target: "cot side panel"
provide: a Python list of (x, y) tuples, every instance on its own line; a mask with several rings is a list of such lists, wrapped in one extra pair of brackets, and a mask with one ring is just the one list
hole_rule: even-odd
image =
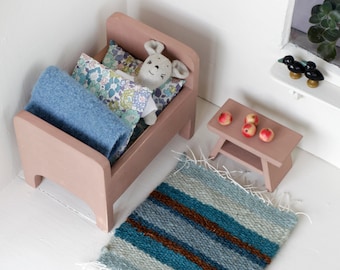
[(21, 111), (14, 117), (14, 124), (21, 160), (26, 182), (33, 187), (37, 187), (45, 177), (59, 184), (86, 202), (94, 212), (97, 217), (97, 225), (105, 230), (109, 222), (113, 223), (113, 214), (112, 205), (108, 199), (107, 188), (107, 184), (111, 176), (111, 170), (109, 162), (103, 155), (69, 135), (30, 113), (26, 111)]

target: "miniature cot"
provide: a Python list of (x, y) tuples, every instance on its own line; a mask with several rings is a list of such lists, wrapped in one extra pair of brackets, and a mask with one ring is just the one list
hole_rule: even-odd
[[(190, 74), (178, 95), (168, 104), (159, 116), (155, 125), (149, 127), (135, 140), (115, 163), (111, 166), (109, 160), (103, 155), (82, 142), (25, 110), (20, 111), (14, 118), (14, 124), (20, 156), (26, 182), (33, 187), (37, 187), (46, 178), (57, 183), (87, 203), (94, 213), (97, 226), (101, 229), (108, 232), (114, 227), (114, 221), (113, 204), (171, 139), (177, 133), (187, 139), (191, 138), (194, 132), (196, 103), (199, 72), (199, 59), (194, 50), (177, 40), (147, 25), (124, 14), (118, 12), (113, 14), (108, 18), (106, 23), (107, 41), (114, 40), (123, 48), (137, 58), (142, 60), (147, 58), (147, 54), (144, 48), (144, 43), (151, 39), (157, 40), (165, 44), (166, 49), (164, 53), (169, 59), (177, 59), (181, 61), (188, 67)], [(103, 59), (108, 49), (108, 45), (93, 58), (99, 61)]]

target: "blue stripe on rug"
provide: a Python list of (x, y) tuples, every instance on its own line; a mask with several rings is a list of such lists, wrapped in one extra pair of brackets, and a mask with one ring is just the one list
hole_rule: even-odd
[[(199, 257), (217, 269), (223, 269), (223, 265), (228, 265), (230, 262), (230, 258), (234, 258), (237, 262), (247, 266), (249, 269), (261, 269), (267, 264), (255, 255), (245, 251), (236, 245), (218, 236), (212, 232), (183, 216), (179, 213), (171, 208), (166, 206), (158, 201), (153, 199), (149, 199), (143, 203), (143, 207), (138, 207), (132, 216), (133, 219), (163, 236), (180, 245), (195, 255)], [(166, 217), (166, 220), (157, 218), (160, 216)], [(153, 211), (151, 212), (147, 210), (152, 207)], [(259, 268), (258, 265), (263, 266)]]
[(168, 196), (182, 204), (187, 207), (194, 210), (213, 222), (217, 224), (222, 228), (230, 233), (234, 236), (241, 240), (242, 242), (247, 243), (255, 248), (267, 256), (272, 257), (276, 254), (279, 248), (277, 244), (273, 243), (254, 232), (244, 227), (240, 224), (235, 221), (234, 219), (210, 206), (202, 204), (202, 203), (194, 198), (188, 196), (184, 193), (174, 188), (166, 183), (162, 183), (156, 190)]
[(140, 249), (146, 252), (151, 256), (167, 265), (168, 265), (176, 269), (202, 269), (198, 265), (188, 260), (183, 256), (167, 248), (159, 242), (149, 237), (145, 237), (146, 235), (142, 232), (138, 232), (132, 225), (125, 221), (115, 232), (115, 236), (120, 238), (131, 243)]

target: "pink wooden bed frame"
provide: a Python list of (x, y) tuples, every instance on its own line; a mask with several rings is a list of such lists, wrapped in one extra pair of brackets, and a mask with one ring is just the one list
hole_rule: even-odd
[[(186, 139), (191, 138), (194, 132), (195, 124), (195, 116), (199, 71), (199, 58), (194, 50), (175, 39), (122, 13), (114, 13), (107, 19), (107, 41), (113, 39), (123, 48), (139, 59), (144, 59), (148, 56), (143, 45), (147, 40), (154, 39), (166, 45), (166, 55), (171, 59), (178, 59), (185, 63), (190, 72), (185, 84), (180, 92), (159, 116), (156, 124), (147, 128), (142, 134), (111, 167), (107, 158), (97, 151), (25, 110), (19, 112), (14, 118), (14, 126), (21, 160), (26, 182), (33, 187), (37, 187), (42, 181), (44, 177), (59, 184), (87, 203), (96, 216), (96, 223), (99, 228), (107, 232), (113, 228), (114, 224), (113, 204), (177, 132)], [(102, 60), (107, 50), (107, 46), (94, 57), (98, 60)]]

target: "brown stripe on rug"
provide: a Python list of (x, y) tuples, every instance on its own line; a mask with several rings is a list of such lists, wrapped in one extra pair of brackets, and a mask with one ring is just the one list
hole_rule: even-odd
[(183, 215), (188, 218), (199, 224), (208, 230), (225, 239), (255, 255), (263, 260), (268, 264), (271, 262), (271, 258), (262, 253), (258, 250), (247, 243), (245, 243), (236, 237), (235, 237), (228, 232), (224, 230), (215, 223), (204, 217), (198, 213), (191, 209), (186, 207), (182, 204), (176, 201), (162, 193), (156, 190), (154, 190), (150, 195), (150, 197), (154, 198), (159, 201), (170, 207)]
[(199, 257), (193, 254), (189, 251), (176, 243), (165, 237), (160, 235), (159, 233), (151, 229), (144, 226), (135, 220), (128, 218), (126, 222), (130, 224), (134, 227), (140, 232), (149, 237), (161, 243), (168, 248), (184, 256), (189, 260), (193, 262), (204, 269), (216, 269), (204, 261)]

